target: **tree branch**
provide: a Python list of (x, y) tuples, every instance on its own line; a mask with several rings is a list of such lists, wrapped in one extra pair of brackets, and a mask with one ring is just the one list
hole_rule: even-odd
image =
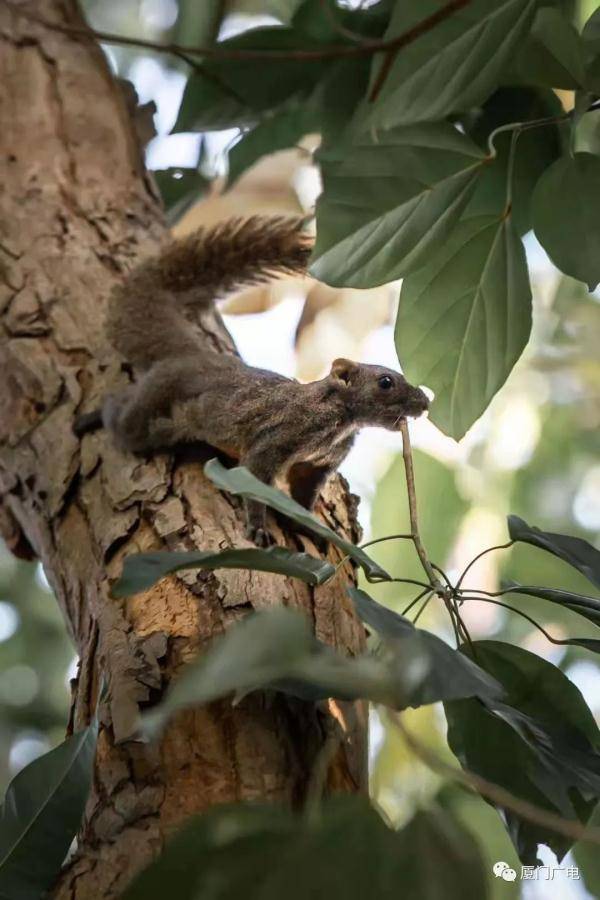
[(74, 36), (174, 55), (190, 64), (189, 57), (194, 56), (226, 60), (247, 61), (270, 60), (322, 60), (369, 55), (381, 52), (397, 52), (403, 47), (411, 43), (453, 14), (458, 9), (466, 5), (471, 0), (453, 0), (402, 34), (390, 39), (366, 40), (359, 44), (325, 45), (321, 48), (292, 50), (224, 48), (222, 44), (200, 47), (190, 47), (174, 43), (162, 44), (140, 38), (135, 38), (95, 29), (51, 21), (22, 8), (9, 0), (0, 0), (14, 14), (55, 31)]

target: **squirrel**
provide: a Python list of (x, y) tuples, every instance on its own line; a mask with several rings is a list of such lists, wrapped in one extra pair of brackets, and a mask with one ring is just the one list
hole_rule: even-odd
[[(80, 417), (74, 428), (79, 435), (104, 425), (121, 449), (144, 455), (187, 442), (204, 442), (236, 459), (262, 481), (271, 484), (278, 476), (286, 477), (292, 498), (310, 510), (323, 484), (345, 458), (360, 427), (371, 425), (396, 430), (404, 416), (418, 416), (429, 407), (425, 393), (388, 368), (336, 358), (326, 378), (305, 384), (272, 372), (249, 366), (237, 356), (220, 353), (210, 348), (206, 337), (193, 327), (199, 313), (227, 294), (242, 287), (266, 281), (278, 273), (305, 273), (312, 242), (303, 232), (304, 219), (254, 216), (225, 222), (170, 241), (158, 256), (141, 263), (112, 291), (107, 316), (107, 334), (114, 348), (133, 366), (139, 379), (119, 394), (106, 397), (101, 410)], [(268, 546), (272, 539), (267, 531), (265, 506), (254, 501), (246, 501), (247, 536), (259, 546)]]

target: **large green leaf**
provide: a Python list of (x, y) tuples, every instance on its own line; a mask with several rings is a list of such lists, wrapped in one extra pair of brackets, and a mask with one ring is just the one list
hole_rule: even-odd
[(312, 701), (332, 697), (348, 700), (363, 698), (399, 709), (408, 705), (412, 690), (421, 683), (426, 669), (418, 655), (422, 650), (414, 645), (402, 658), (396, 656), (380, 659), (370, 654), (351, 658), (336, 653), (315, 639), (305, 617), (281, 606), (248, 617), (233, 627), (194, 662), (187, 666), (161, 703), (143, 717), (143, 729), (147, 735), (155, 735), (177, 710), (207, 703), (232, 693), (243, 695), (257, 689), (281, 690)]
[[(545, 169), (560, 156), (564, 148), (563, 131), (566, 135), (568, 124), (549, 123), (542, 127), (525, 129), (518, 136), (512, 174), (512, 198), (511, 217), (520, 235), (531, 229), (531, 201), (534, 188)], [(470, 137), (486, 151), (490, 134), (502, 125), (550, 117), (559, 117), (563, 112), (562, 106), (553, 90), (519, 85), (502, 87), (493, 94), (479, 111), (465, 115), (462, 123)], [(506, 206), (508, 167), (513, 132), (498, 133), (494, 139), (495, 157), (484, 169), (477, 183), (474, 194), (466, 209), (465, 216), (488, 215), (501, 216)]]
[(310, 271), (319, 279), (333, 285), (360, 288), (370, 287), (391, 281), (421, 266), (451, 233), (473, 192), (485, 155), (475, 144), (449, 124), (440, 122), (401, 127), (382, 133), (357, 138), (350, 144), (332, 143), (319, 153), (324, 189), (317, 205), (317, 239)]
[[(459, 700), (444, 704), (448, 720), (448, 743), (464, 767), (505, 788), (517, 796), (569, 819), (585, 823), (600, 796), (600, 735), (593, 716), (579, 691), (558, 668), (522, 648), (494, 641), (479, 641), (474, 644), (476, 661), (502, 684), (506, 693), (506, 701)], [(571, 846), (571, 841), (547, 828), (522, 820), (509, 810), (503, 808), (502, 814), (516, 848), (524, 864), (535, 864), (537, 845), (543, 843), (551, 847), (560, 860)]]
[[(399, 51), (370, 114), (365, 117), (369, 127), (391, 128), (396, 125), (443, 118), (453, 111), (463, 110), (480, 103), (493, 91), (508, 60), (529, 28), (537, 4), (535, 0), (475, 0)], [(441, 0), (421, 0), (419, 4), (397, 3), (385, 37), (391, 39), (404, 33), (441, 8)], [(377, 79), (383, 62), (378, 56), (373, 64), (373, 80)]]
[(130, 555), (125, 558), (122, 575), (112, 588), (112, 596), (117, 597), (131, 596), (147, 589), (167, 575), (184, 569), (197, 568), (212, 570), (222, 568), (245, 569), (269, 572), (297, 578), (311, 585), (321, 584), (335, 574), (335, 567), (326, 561), (303, 553), (295, 553), (283, 547), (275, 546), (267, 549), (249, 548), (233, 548), (218, 552), (202, 551), (174, 552), (162, 551)]
[(547, 551), (571, 565), (584, 575), (591, 583), (600, 589), (600, 552), (588, 542), (581, 538), (543, 531), (533, 526), (529, 526), (524, 520), (517, 516), (511, 515), (508, 519), (508, 530), (512, 540), (527, 543)]
[(567, 608), (586, 618), (595, 624), (600, 626), (600, 598), (586, 596), (569, 591), (535, 586), (526, 586), (513, 582), (508, 582), (502, 585), (507, 593), (538, 597)]
[[(343, 656), (315, 639), (304, 616), (283, 607), (275, 607), (249, 616), (231, 628), (192, 663), (186, 666), (161, 703), (143, 717), (142, 728), (148, 736), (154, 736), (177, 710), (208, 703), (230, 694), (243, 695), (255, 690), (278, 690), (312, 702), (332, 697), (344, 700), (366, 699), (396, 709), (419, 706), (449, 699), (478, 696), (490, 703), (501, 694), (501, 689), (495, 681), (433, 635), (414, 628), (409, 621), (396, 617), (392, 626), (381, 626), (384, 643), (377, 655), (368, 653), (352, 657)], [(386, 614), (395, 615), (376, 604), (360, 591), (351, 593), (365, 621), (377, 620), (377, 628)]]
[(476, 696), (489, 699), (503, 695), (500, 684), (465, 655), (452, 648), (435, 635), (425, 630), (416, 628), (408, 619), (377, 603), (362, 590), (351, 588), (347, 591), (353, 600), (360, 619), (385, 640), (391, 642), (401, 657), (411, 648), (412, 656), (423, 659), (427, 667), (422, 683), (412, 691), (410, 705), (415, 707), (456, 697)]
[(524, 250), (509, 217), (500, 220), (487, 217), (475, 217), (463, 221), (451, 236), (443, 250), (421, 269), (403, 280), (395, 332), (397, 352), (407, 378), (415, 383), (424, 383), (435, 391), (435, 399), (431, 407), (430, 418), (444, 431), (459, 440), (482, 412), (505, 381), (527, 342), (531, 327), (531, 296)]
[(262, 482), (244, 467), (227, 469), (216, 459), (212, 459), (204, 467), (205, 475), (220, 489), (262, 503), (278, 511), (336, 546), (358, 563), (370, 577), (389, 580), (389, 575), (362, 550), (320, 522), (315, 516), (285, 493)]
[(530, 33), (524, 41), (515, 59), (511, 72), (521, 81), (555, 88), (576, 89), (582, 86), (585, 80), (584, 65), (584, 50), (578, 33), (571, 22), (558, 8), (546, 6), (538, 10)]
[(291, 667), (314, 651), (314, 640), (307, 621), (300, 615), (281, 606), (271, 610), (251, 615), (229, 629), (224, 636), (215, 640), (209, 649), (185, 667), (181, 675), (174, 683), (161, 703), (144, 716), (143, 727), (147, 734), (157, 733), (177, 710), (206, 703), (235, 692), (244, 693), (262, 687), (288, 673)]
[[(308, 98), (333, 73), (340, 69), (340, 58), (318, 59), (294, 58), (292, 50), (320, 51), (324, 48), (355, 43), (339, 31), (340, 27), (362, 35), (366, 40), (380, 36), (388, 17), (386, 3), (364, 11), (343, 10), (331, 1), (325, 4), (320, 0), (309, 0), (299, 6), (289, 26), (253, 28), (217, 44), (222, 52), (241, 50), (276, 51), (279, 55), (269, 58), (236, 60), (221, 58), (206, 59), (201, 70), (193, 73), (188, 80), (174, 131), (194, 131), (254, 124), (265, 114), (294, 99)], [(362, 83), (363, 59), (352, 58), (353, 69), (348, 70), (347, 86), (343, 84), (339, 104), (345, 106), (344, 93), (354, 94), (353, 80)]]
[[(199, 131), (248, 124), (256, 120), (264, 113), (295, 97), (304, 97), (310, 94), (332, 61), (287, 59), (280, 56), (272, 59), (255, 60), (215, 59), (205, 63), (202, 70), (191, 75), (185, 89), (174, 132)], [(288, 27), (265, 27), (252, 29), (218, 44), (222, 50), (274, 50), (284, 54), (295, 49), (319, 49), (320, 42)]]
[(546, 171), (537, 184), (533, 198), (533, 223), (536, 236), (552, 260), (563, 272), (585, 282), (592, 291), (600, 281), (600, 221), (597, 201), (600, 194), (600, 158), (589, 153), (578, 153), (559, 159)]
[(38, 900), (51, 885), (57, 874), (80, 824), (91, 783), (98, 725), (94, 723), (83, 731), (69, 738), (53, 750), (30, 763), (11, 782), (0, 810), (0, 896), (9, 900)]
[(591, 15), (586, 22), (582, 31), (582, 36), (589, 54), (595, 54), (600, 52), (600, 8), (598, 8)]
[(334, 896), (358, 900), (368, 897), (383, 900), (396, 896), (434, 900), (486, 900), (485, 872), (475, 843), (454, 818), (440, 810), (418, 813), (401, 832), (388, 828), (364, 797), (338, 797), (324, 801), (317, 816), (295, 816), (284, 808), (245, 804), (218, 807), (191, 820), (172, 840), (164, 853), (133, 881), (122, 900), (163, 900), (164, 896), (175, 896), (180, 900), (194, 900), (210, 896), (211, 900), (233, 900), (242, 896), (251, 900), (279, 900), (283, 895), (291, 900), (327, 900)]

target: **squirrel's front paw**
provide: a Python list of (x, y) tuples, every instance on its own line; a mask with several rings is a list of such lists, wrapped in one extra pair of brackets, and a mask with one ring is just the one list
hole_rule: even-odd
[(246, 529), (246, 537), (250, 540), (257, 546), (263, 548), (267, 548), (274, 545), (275, 541), (270, 533), (264, 527), (257, 527), (249, 525)]

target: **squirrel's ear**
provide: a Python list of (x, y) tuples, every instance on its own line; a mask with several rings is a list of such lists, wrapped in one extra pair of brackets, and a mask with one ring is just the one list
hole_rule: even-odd
[(330, 375), (337, 380), (344, 383), (345, 385), (349, 384), (358, 367), (356, 363), (350, 360), (343, 358), (337, 358), (332, 364)]

